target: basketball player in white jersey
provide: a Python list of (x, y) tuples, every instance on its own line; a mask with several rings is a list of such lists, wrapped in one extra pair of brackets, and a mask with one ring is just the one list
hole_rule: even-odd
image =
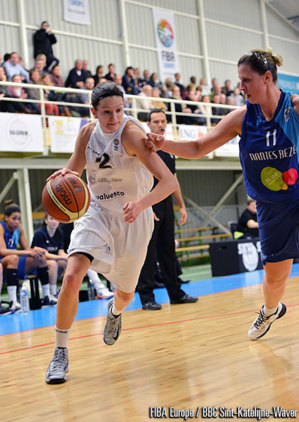
[[(82, 127), (77, 139), (74, 152), (65, 168), (54, 173), (51, 177), (73, 173), (80, 176), (86, 164), (88, 185), (91, 193), (91, 204), (86, 214), (75, 223), (68, 252), (69, 257), (57, 306), (56, 335), (56, 346), (53, 358), (46, 373), (46, 382), (50, 384), (65, 383), (68, 370), (68, 358), (67, 345), (69, 332), (78, 309), (78, 293), (84, 277), (89, 267), (104, 275), (117, 288), (114, 297), (108, 304), (108, 313), (103, 337), (106, 344), (113, 345), (118, 338), (121, 331), (121, 313), (132, 301), (139, 274), (146, 256), (147, 248), (153, 229), (153, 214), (151, 206), (170, 195), (178, 186), (175, 178), (157, 154), (149, 151), (145, 145), (145, 133), (138, 121), (131, 117), (124, 115), (124, 103), (122, 91), (111, 81), (95, 87), (91, 98), (93, 114), (96, 120)], [(160, 181), (152, 191), (153, 183), (152, 174)]]

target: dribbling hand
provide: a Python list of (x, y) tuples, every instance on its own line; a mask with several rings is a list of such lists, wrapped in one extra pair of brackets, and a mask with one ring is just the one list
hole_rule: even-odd
[(46, 183), (47, 182), (51, 179), (57, 177), (59, 175), (65, 176), (67, 174), (73, 174), (79, 177), (80, 177), (79, 173), (75, 171), (71, 170), (67, 168), (63, 168), (63, 169), (58, 170), (51, 175), (46, 179)]

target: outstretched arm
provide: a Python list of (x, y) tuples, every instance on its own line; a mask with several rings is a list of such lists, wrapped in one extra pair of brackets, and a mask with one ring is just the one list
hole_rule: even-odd
[(207, 134), (195, 141), (165, 141), (163, 137), (152, 134), (148, 134), (147, 146), (153, 149), (153, 143), (157, 149), (162, 149), (162, 150), (183, 158), (193, 159), (197, 159), (202, 157), (213, 151), (236, 136), (241, 133), (242, 124), (246, 111), (246, 107), (241, 108), (230, 113), (226, 116)]

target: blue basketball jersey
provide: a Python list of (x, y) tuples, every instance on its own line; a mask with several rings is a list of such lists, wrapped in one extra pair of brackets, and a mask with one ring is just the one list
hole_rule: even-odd
[(16, 250), (19, 243), (20, 233), (20, 228), (15, 229), (13, 232), (10, 232), (7, 227), (5, 222), (3, 221), (2, 220), (0, 224), (3, 226), (4, 230), (4, 238), (6, 245), (7, 249)]
[(246, 190), (249, 196), (259, 201), (269, 203), (286, 202), (293, 201), (299, 198), (299, 182), (298, 178), (299, 170), (299, 117), (291, 104), (290, 93), (281, 92), (280, 99), (272, 121), (267, 121), (264, 117), (261, 108), (258, 104), (251, 104), (247, 101), (247, 109), (242, 126), (242, 134), (239, 145), (240, 153), (240, 159), (243, 170), (244, 180)]

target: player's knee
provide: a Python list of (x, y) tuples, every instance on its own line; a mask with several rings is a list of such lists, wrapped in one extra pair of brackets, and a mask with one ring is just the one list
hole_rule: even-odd
[(70, 294), (78, 294), (82, 281), (83, 280), (79, 279), (77, 275), (73, 273), (67, 273), (69, 274), (65, 274), (63, 281), (63, 289)]
[(17, 268), (19, 259), (20, 258), (16, 255), (8, 255), (6, 258), (6, 266), (9, 268)]

